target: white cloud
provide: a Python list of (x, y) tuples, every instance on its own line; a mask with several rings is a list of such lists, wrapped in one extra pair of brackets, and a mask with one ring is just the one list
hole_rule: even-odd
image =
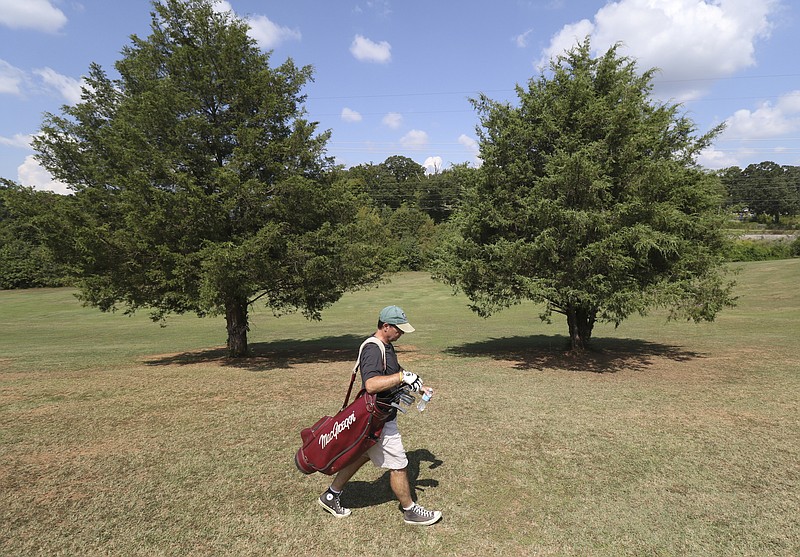
[(11, 28), (30, 29), (51, 33), (55, 33), (66, 24), (67, 18), (62, 11), (54, 6), (47, 0), (0, 0), (0, 24)]
[(257, 15), (246, 18), (250, 28), (248, 35), (253, 38), (262, 49), (271, 49), (288, 40), (299, 40), (303, 37), (298, 30), (280, 26), (262, 15)]
[(524, 48), (528, 46), (528, 38), (532, 33), (534, 29), (529, 29), (523, 33), (514, 37), (513, 40), (518, 48)]
[[(301, 40), (302, 36), (301, 31), (278, 25), (265, 16), (261, 15), (252, 15), (244, 18), (245, 22), (249, 25), (248, 35), (258, 44), (259, 48), (266, 50), (273, 49), (288, 40)], [(215, 13), (230, 13), (235, 15), (235, 11), (231, 5), (227, 0), (217, 0), (212, 4), (212, 8)]]
[(780, 97), (777, 103), (763, 102), (754, 110), (742, 109), (737, 111), (726, 120), (726, 128), (723, 134), (723, 138), (727, 137), (738, 139), (742, 138), (755, 139), (770, 138), (800, 132), (800, 90), (795, 90)]
[(474, 153), (477, 153), (479, 149), (478, 142), (474, 139), (470, 137), (465, 134), (461, 134), (458, 139), (458, 143), (464, 146)]
[(47, 170), (42, 167), (34, 158), (33, 155), (28, 155), (22, 165), (17, 168), (19, 181), (22, 185), (33, 188), (37, 190), (50, 191), (61, 194), (71, 194), (72, 192), (67, 185), (54, 179)]
[(741, 109), (725, 120), (726, 127), (713, 146), (705, 150), (698, 158), (699, 163), (708, 168), (722, 168), (736, 165), (741, 166), (740, 160), (747, 161), (756, 156), (769, 159), (769, 153), (780, 155), (788, 150), (780, 144), (782, 138), (791, 137), (800, 132), (800, 90), (795, 90), (780, 97), (776, 103), (763, 102), (754, 109)]
[(378, 16), (384, 19), (388, 18), (392, 13), (391, 5), (390, 5), (389, 0), (367, 0), (363, 6), (358, 4), (354, 7), (353, 11), (358, 14), (370, 13), (374, 13)]
[(465, 147), (471, 154), (473, 158), (473, 163), (475, 166), (479, 166), (483, 163), (479, 156), (480, 151), (478, 141), (470, 137), (465, 134), (461, 134), (458, 139), (458, 143)]
[(350, 46), (350, 51), (356, 59), (360, 61), (382, 63), (388, 63), (391, 59), (391, 46), (388, 42), (384, 41), (377, 43), (367, 38), (357, 34)]
[(0, 94), (10, 94), (21, 95), (22, 91), (21, 87), (25, 79), (25, 73), (18, 68), (1, 59), (0, 60)]
[(710, 147), (700, 153), (697, 159), (697, 163), (703, 167), (709, 169), (718, 169), (727, 168), (733, 166), (740, 166), (738, 159), (735, 155), (725, 151), (719, 150), (713, 147)]
[(427, 133), (423, 131), (414, 129), (410, 131), (400, 139), (400, 143), (403, 147), (411, 149), (421, 149), (427, 145), (429, 139)]
[(779, 100), (778, 105), (779, 109), (785, 113), (796, 115), (800, 115), (800, 90), (796, 90), (782, 96)]
[(654, 79), (658, 96), (684, 101), (696, 98), (704, 92), (702, 85), (682, 83), (681, 80), (725, 77), (754, 64), (755, 43), (760, 39), (768, 37), (771, 29), (769, 18), (780, 5), (777, 0), (620, 0), (607, 4), (596, 13), (592, 21), (586, 19), (566, 26), (552, 38), (538, 63), (540, 67), (546, 67), (549, 59), (572, 47), (590, 34), (595, 51), (603, 52), (616, 43), (622, 43), (621, 53), (636, 58), (640, 69), (659, 68), (662, 72)]
[(68, 104), (75, 104), (81, 101), (81, 87), (84, 80), (79, 80), (63, 75), (48, 67), (33, 70), (33, 73), (41, 78), (47, 88), (58, 92), (66, 100)]
[(350, 123), (360, 122), (362, 119), (362, 115), (358, 112), (346, 107), (342, 109), (341, 117), (342, 121)]
[[(742, 109), (735, 112), (727, 121), (725, 135), (732, 137), (743, 137), (751, 139), (758, 139), (779, 136), (800, 131), (800, 108), (790, 102), (783, 102), (779, 101), (776, 105), (766, 102), (754, 110)], [(800, 91), (792, 93), (794, 101), (800, 96)], [(788, 98), (783, 96), (782, 100)]]
[(33, 136), (28, 134), (16, 134), (12, 137), (6, 137), (0, 136), (0, 145), (26, 149), (30, 149), (31, 141)]
[(442, 158), (439, 156), (430, 156), (425, 159), (422, 165), (426, 170), (426, 174), (436, 174), (440, 172), (442, 168), (443, 162)]
[(224, 0), (217, 0), (212, 6), (213, 11), (216, 13), (224, 13), (228, 12), (235, 13), (231, 5), (228, 1)]
[(390, 112), (385, 115), (382, 120), (383, 124), (391, 129), (398, 129), (402, 124), (403, 119), (401, 114), (394, 112)]
[[(547, 68), (550, 60), (561, 54), (565, 51), (574, 47), (585, 39), (585, 37), (591, 35), (595, 28), (591, 21), (584, 19), (578, 22), (566, 25), (552, 38), (549, 46), (543, 50), (541, 59), (535, 64), (539, 68)], [(598, 45), (594, 45), (596, 49)]]
[(32, 93), (55, 92), (65, 99), (70, 104), (74, 104), (80, 101), (81, 87), (84, 83), (83, 79), (79, 80), (60, 74), (51, 68), (47, 67), (33, 70), (29, 73), (13, 66), (3, 60), (0, 60), (0, 93), (13, 94), (21, 96)]
[(716, 141), (714, 146), (702, 152), (697, 162), (708, 168), (722, 168), (736, 165), (741, 167), (740, 160), (745, 161), (755, 156), (770, 158), (768, 153), (781, 154), (787, 149), (780, 145), (781, 138), (792, 136), (800, 132), (800, 89), (781, 96), (776, 103), (764, 102), (754, 109), (740, 109), (726, 120), (726, 128)]

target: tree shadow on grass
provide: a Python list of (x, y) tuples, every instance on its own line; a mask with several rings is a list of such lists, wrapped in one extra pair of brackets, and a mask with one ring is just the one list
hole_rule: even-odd
[[(391, 489), (389, 477), (391, 471), (387, 471), (374, 481), (349, 481), (345, 489), (342, 502), (343, 506), (351, 508), (361, 508), (375, 506), (397, 500)], [(437, 459), (433, 453), (426, 449), (417, 449), (406, 454), (409, 462), (407, 469), (408, 477), (413, 499), (417, 500), (417, 491), (424, 491), (424, 488), (434, 488), (439, 486), (438, 480), (430, 479), (419, 479), (421, 467), (423, 462), (431, 464), (426, 466), (427, 469), (434, 469), (442, 465), (443, 461)], [(365, 466), (373, 466), (369, 461)]]
[(159, 356), (149, 360), (145, 364), (154, 366), (185, 365), (215, 363), (228, 367), (238, 368), (256, 372), (277, 369), (286, 369), (298, 364), (350, 362), (355, 360), (358, 346), (364, 339), (355, 335), (343, 335), (332, 337), (326, 337), (315, 339), (282, 339), (269, 342), (253, 343), (249, 344), (250, 356), (242, 358), (228, 358), (224, 347)]
[(576, 353), (568, 351), (568, 338), (561, 336), (532, 335), (498, 338), (451, 347), (445, 351), (451, 355), (470, 357), (486, 357), (501, 361), (512, 361), (516, 369), (525, 370), (534, 370), (552, 369), (570, 371), (584, 371), (596, 373), (613, 373), (625, 370), (632, 371), (643, 371), (653, 364), (654, 358), (664, 358), (679, 362), (700, 358), (703, 354), (680, 347), (637, 339), (597, 338), (592, 340), (591, 348), (582, 353)]

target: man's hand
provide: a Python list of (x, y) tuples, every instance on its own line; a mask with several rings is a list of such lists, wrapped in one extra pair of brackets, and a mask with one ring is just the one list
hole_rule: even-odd
[(409, 386), (413, 392), (418, 392), (421, 390), (423, 382), (421, 378), (417, 374), (403, 370), (402, 375), (403, 373), (402, 383), (409, 385)]

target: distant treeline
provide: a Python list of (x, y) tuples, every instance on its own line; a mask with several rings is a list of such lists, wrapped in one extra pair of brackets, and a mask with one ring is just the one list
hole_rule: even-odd
[[(461, 200), (463, 188), (472, 180), (475, 169), (464, 164), (427, 174), (424, 167), (404, 156), (392, 156), (380, 163), (362, 164), (348, 169), (336, 168), (334, 179), (358, 195), (365, 207), (378, 209), (382, 225), (391, 231), (387, 271), (425, 270), (430, 262), (437, 244), (447, 231), (448, 219)], [(0, 289), (69, 286), (71, 273), (68, 259), (62, 256), (71, 237), (61, 216), (74, 209), (74, 197), (35, 190), (0, 178)], [(797, 228), (800, 212), (800, 167), (779, 165), (768, 161), (743, 168), (731, 167), (717, 173), (727, 192), (725, 207), (737, 220), (757, 222), (773, 227)], [(765, 242), (742, 240), (734, 242), (729, 257), (731, 261), (750, 261), (800, 256), (800, 238), (793, 241)]]

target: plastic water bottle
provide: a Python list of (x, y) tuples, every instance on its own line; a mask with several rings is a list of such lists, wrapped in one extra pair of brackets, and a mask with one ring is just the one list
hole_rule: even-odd
[(417, 405), (418, 412), (423, 412), (425, 409), (428, 403), (431, 399), (433, 394), (433, 389), (425, 389), (421, 398)]

